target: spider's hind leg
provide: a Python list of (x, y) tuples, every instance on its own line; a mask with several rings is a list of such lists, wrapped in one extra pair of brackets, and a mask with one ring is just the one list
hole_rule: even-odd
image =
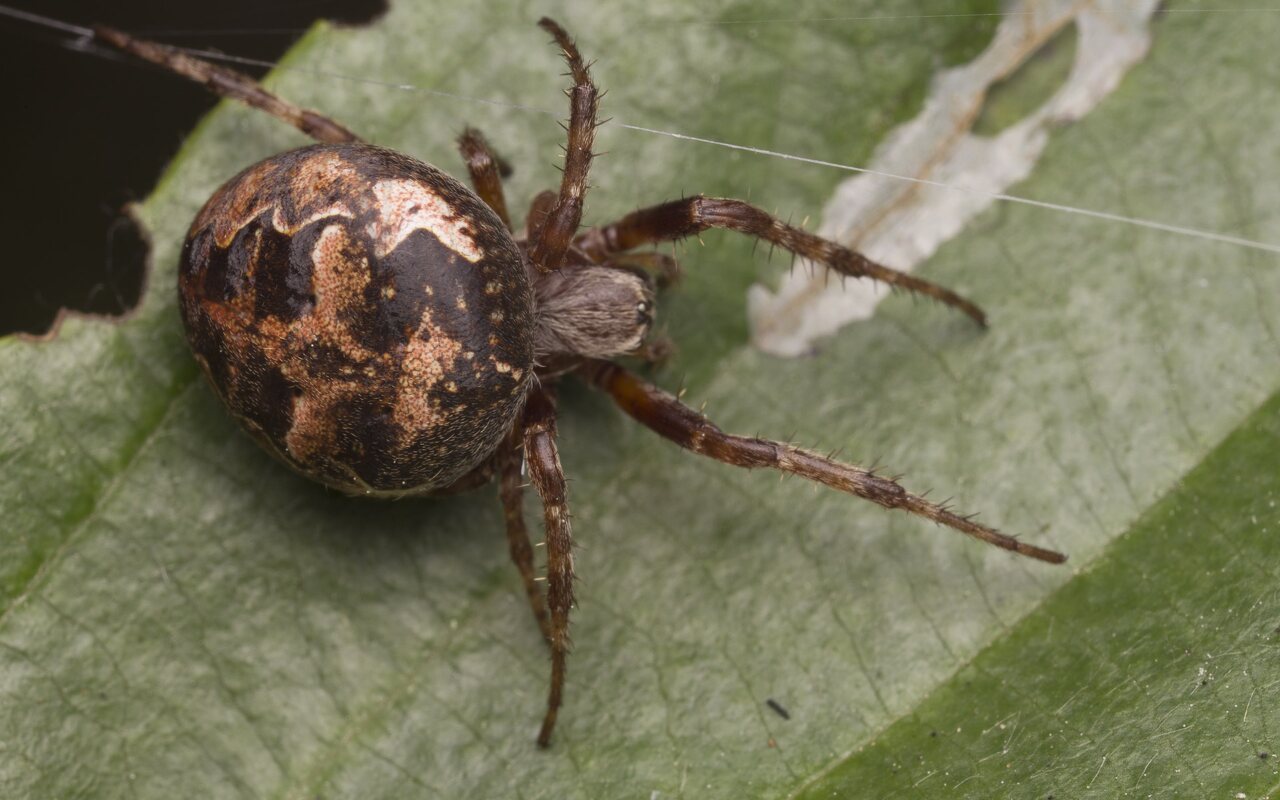
[(305, 134), (322, 143), (349, 143), (361, 141), (360, 137), (339, 123), (317, 112), (294, 105), (268, 91), (249, 75), (192, 56), (174, 47), (133, 37), (121, 31), (99, 25), (94, 30), (95, 38), (100, 41), (203, 85), (217, 95), (237, 99), (252, 107), (262, 110), (295, 127)]
[(562, 700), (569, 643), (568, 629), (570, 611), (574, 603), (574, 574), (572, 550), (573, 544), (569, 511), (566, 499), (566, 482), (556, 443), (555, 409), (552, 398), (540, 387), (530, 393), (523, 421), (524, 452), (532, 481), (543, 503), (547, 551), (547, 597), (550, 614), (550, 641), (552, 656), (552, 672), (546, 712), (537, 740), (540, 747), (548, 747)]
[(535, 577), (533, 550), (524, 518), (522, 469), (524, 461), (522, 447), (522, 431), (517, 430), (500, 451), (497, 460), (499, 471), (499, 493), (503, 508), (510, 555), (520, 574), (533, 615), (545, 640), (550, 644), (552, 635), (546, 601)]
[(903, 509), (993, 545), (1049, 563), (1063, 563), (1067, 558), (1063, 554), (1023, 542), (987, 527), (909, 492), (897, 482), (856, 466), (836, 461), (785, 443), (726, 434), (703, 416), (684, 405), (676, 398), (610, 362), (590, 360), (578, 371), (588, 382), (610, 395), (623, 411), (658, 434), (691, 451), (731, 465), (749, 468), (766, 467), (801, 476), (835, 489), (869, 500), (889, 509)]
[(498, 215), (508, 230), (511, 230), (511, 222), (502, 185), (502, 178), (510, 173), (510, 169), (492, 150), (482, 133), (478, 129), (467, 127), (458, 140), (458, 146), (466, 162), (472, 184), (480, 198)]

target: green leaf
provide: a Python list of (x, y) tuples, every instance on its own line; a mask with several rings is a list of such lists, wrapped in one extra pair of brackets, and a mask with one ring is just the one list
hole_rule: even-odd
[(1095, 562), (862, 750), (804, 787), (801, 798), (910, 796), (918, 791), (979, 799), (1009, 793), (1027, 797), (1271, 797), (1280, 787), (1274, 757), (1275, 708), (1280, 707), (1280, 578), (1275, 557), (1280, 526), (1280, 395), (1276, 395), (1229, 437)]
[[(807, 360), (776, 360), (745, 347), (744, 289), (781, 271), (738, 238), (712, 234), (683, 252), (688, 278), (664, 303), (664, 323), (680, 344), (679, 358), (658, 378), (731, 430), (797, 438), (905, 472), (909, 486), (936, 489), (1001, 528), (1070, 552), (1071, 569), (1035, 564), (841, 495), (701, 461), (635, 428), (600, 397), (569, 384), (562, 391), (561, 451), (570, 476), (581, 583), (565, 708), (552, 750), (534, 748), (549, 666), (507, 554), (494, 492), (383, 505), (335, 496), (283, 470), (236, 428), (198, 377), (177, 322), (172, 277), (185, 227), (208, 195), (239, 168), (304, 140), (274, 120), (225, 104), (194, 132), (141, 213), (155, 236), (155, 269), (142, 308), (122, 325), (70, 318), (52, 343), (0, 342), (0, 600), (0, 794), (15, 797), (677, 797), (942, 795), (1064, 797), (1265, 795), (1277, 782), (1274, 731), (1280, 452), (1280, 268), (1268, 253), (1009, 204), (986, 213), (924, 266), (923, 274), (978, 298), (994, 321), (985, 334), (950, 312), (893, 298)], [(516, 207), (555, 182), (563, 67), (532, 21), (548, 12), (577, 34), (608, 94), (604, 112), (629, 123), (859, 165), (893, 126), (914, 114), (937, 67), (973, 57), (992, 36), (992, 16), (940, 16), (928, 1), (895, 4), (896, 19), (801, 24), (709, 22), (835, 16), (825, 7), (771, 2), (651, 3), (629, 9), (494, 1), (464, 15), (441, 3), (401, 4), (370, 30), (317, 29), (269, 81), (284, 96), (331, 114), (373, 140), (461, 172), (451, 140), (466, 122), (479, 126), (518, 170), (507, 190)], [(1161, 15), (1152, 52), (1084, 122), (1056, 132), (1020, 195), (1280, 242), (1280, 130), (1275, 14), (1241, 12)], [(797, 219), (816, 214), (844, 173), (615, 127), (603, 128), (587, 221), (600, 222), (638, 205), (698, 191), (746, 197)], [(556, 110), (556, 116), (332, 77), (336, 74)], [(876, 4), (852, 1), (839, 16), (876, 17)], [(990, 13), (998, 4), (973, 0), (954, 13)], [(764, 704), (771, 697), (791, 711), (785, 721)]]

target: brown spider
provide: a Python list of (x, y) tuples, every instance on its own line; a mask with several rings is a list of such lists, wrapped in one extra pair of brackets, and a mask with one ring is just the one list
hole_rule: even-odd
[[(889, 508), (903, 509), (1005, 549), (1055, 564), (1066, 560), (1062, 554), (1018, 541), (907, 491), (893, 479), (780, 442), (729, 435), (672, 396), (609, 359), (626, 354), (654, 357), (658, 348), (647, 342), (655, 302), (650, 271), (670, 279), (676, 264), (665, 256), (631, 254), (638, 247), (722, 227), (762, 239), (846, 276), (867, 277), (956, 307), (984, 326), (986, 317), (975, 304), (945, 288), (872, 262), (856, 252), (797, 229), (742, 201), (696, 196), (641, 209), (609, 224), (579, 232), (597, 117), (598, 91), (574, 42), (558, 24), (546, 18), (539, 22), (564, 52), (573, 82), (565, 168), (559, 193), (544, 192), (534, 200), (523, 236), (513, 237), (498, 161), (479, 132), (468, 128), (459, 140), (475, 192), (426, 163), (364, 143), (340, 123), (277, 98), (246, 75), (108, 28), (96, 28), (96, 38), (285, 120), (323, 144), (279, 154), (247, 169), (217, 191), (190, 227), (179, 272), (179, 299), (189, 342), (208, 378), (229, 409), (268, 451), (311, 479), (354, 494), (385, 496), (439, 493), (474, 488), (498, 476), (511, 556), (520, 572), (533, 614), (552, 651), (550, 693), (537, 743), (548, 745), (562, 699), (574, 589), (571, 525), (557, 443), (553, 385), (571, 374), (609, 395), (625, 413), (677, 445), (725, 463), (796, 474)], [(547, 554), (546, 595), (540, 589), (522, 510), (522, 467), (526, 465), (544, 507)]]

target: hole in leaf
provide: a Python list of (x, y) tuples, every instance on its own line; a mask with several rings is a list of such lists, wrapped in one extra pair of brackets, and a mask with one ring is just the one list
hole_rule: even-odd
[[(41, 80), (12, 82), (5, 103), (22, 111), (23, 124), (6, 129), (7, 151), (25, 154), (6, 163), (6, 190), (15, 199), (0, 226), (9, 268), (0, 301), (0, 336), (19, 333), (29, 338), (53, 338), (65, 310), (117, 318), (131, 311), (139, 300), (145, 276), (135, 252), (137, 237), (119, 227), (115, 211), (123, 202), (143, 199), (174, 154), (177, 142), (218, 99), (210, 92), (158, 70), (143, 69), (126, 59), (102, 60), (56, 46), (50, 37), (9, 35), (0, 62), (7, 74), (40, 75)], [(102, 23), (178, 45), (222, 49), (248, 58), (275, 61), (320, 17), (341, 25), (372, 24), (388, 10), (388, 0), (327, 0), (321, 3), (264, 3), (259, 0), (224, 0), (218, 3), (157, 3), (152, 0), (121, 0), (108, 4), (66, 0), (44, 11), (76, 25)]]
[[(40, 282), (48, 278), (47, 272), (37, 269), (17, 270), (10, 278), (16, 284), (0, 304), (0, 336), (16, 333), (22, 338), (35, 340), (50, 339), (56, 336), (62, 321), (69, 313), (118, 320), (131, 313), (140, 300), (150, 267), (151, 244), (147, 231), (136, 216), (133, 206), (127, 204), (108, 224), (103, 245), (103, 262), (92, 270), (83, 270), (81, 274), (96, 278), (92, 284), (81, 288), (79, 298), (74, 301), (62, 301), (54, 292), (44, 293)], [(35, 297), (24, 296), (24, 291), (31, 292)]]

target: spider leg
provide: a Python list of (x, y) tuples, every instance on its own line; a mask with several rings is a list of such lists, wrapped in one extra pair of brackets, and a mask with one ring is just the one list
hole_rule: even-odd
[(607, 266), (628, 269), (639, 269), (652, 274), (659, 289), (665, 289), (680, 281), (684, 273), (678, 261), (672, 256), (655, 251), (645, 251), (643, 252), (625, 252), (610, 255), (604, 263)]
[(576, 237), (574, 244), (597, 260), (653, 242), (680, 239), (713, 228), (731, 229), (770, 242), (792, 253), (822, 264), (842, 275), (871, 278), (893, 287), (929, 297), (960, 310), (982, 326), (986, 326), (985, 313), (974, 303), (949, 289), (877, 263), (854, 251), (785, 223), (760, 209), (740, 200), (708, 197), (699, 195), (638, 210), (613, 223), (588, 230)]
[(543, 229), (557, 201), (557, 194), (547, 189), (538, 193), (531, 202), (525, 221), (525, 238), (527, 242), (533, 242), (540, 238)]
[(529, 250), (529, 260), (539, 271), (547, 272), (559, 269), (580, 224), (590, 165), (593, 157), (592, 150), (597, 120), (598, 91), (589, 74), (588, 66), (582, 58), (573, 40), (556, 22), (544, 17), (537, 24), (552, 35), (564, 53), (574, 84), (568, 92), (571, 102), (571, 110), (563, 176), (556, 202), (540, 229)]
[(501, 180), (502, 176), (501, 160), (496, 157), (482, 133), (478, 129), (467, 127), (458, 140), (458, 146), (466, 162), (473, 186), (480, 197), (501, 219), (507, 229), (511, 231), (511, 224)]
[(510, 554), (512, 560), (520, 573), (533, 615), (547, 643), (552, 641), (550, 622), (543, 594), (535, 579), (533, 551), (523, 513), (522, 434), (517, 432), (501, 449), (498, 456), (500, 474), (499, 493), (503, 508)]
[(895, 481), (858, 467), (833, 460), (785, 443), (726, 434), (700, 414), (685, 406), (676, 398), (611, 362), (589, 360), (578, 371), (591, 384), (609, 394), (623, 411), (660, 435), (691, 451), (728, 464), (749, 468), (766, 467), (801, 476), (841, 491), (867, 499), (889, 509), (902, 509), (952, 528), (987, 543), (1049, 563), (1063, 563), (1067, 557), (1058, 552), (1031, 545), (982, 525), (909, 492)]
[(547, 708), (537, 740), (540, 747), (548, 747), (562, 699), (567, 655), (569, 646), (568, 627), (570, 610), (574, 603), (574, 579), (571, 526), (566, 497), (566, 485), (556, 443), (555, 409), (551, 397), (540, 387), (530, 394), (524, 417), (524, 452), (532, 481), (542, 499), (546, 532), (548, 604), (550, 611), (550, 640), (552, 656), (552, 669)]
[(121, 31), (99, 25), (94, 30), (95, 38), (100, 41), (204, 85), (217, 95), (237, 99), (252, 107), (260, 109), (292, 125), (305, 134), (323, 143), (345, 143), (362, 141), (358, 136), (339, 123), (316, 112), (293, 105), (268, 91), (249, 75), (194, 57), (174, 47), (133, 37)]

